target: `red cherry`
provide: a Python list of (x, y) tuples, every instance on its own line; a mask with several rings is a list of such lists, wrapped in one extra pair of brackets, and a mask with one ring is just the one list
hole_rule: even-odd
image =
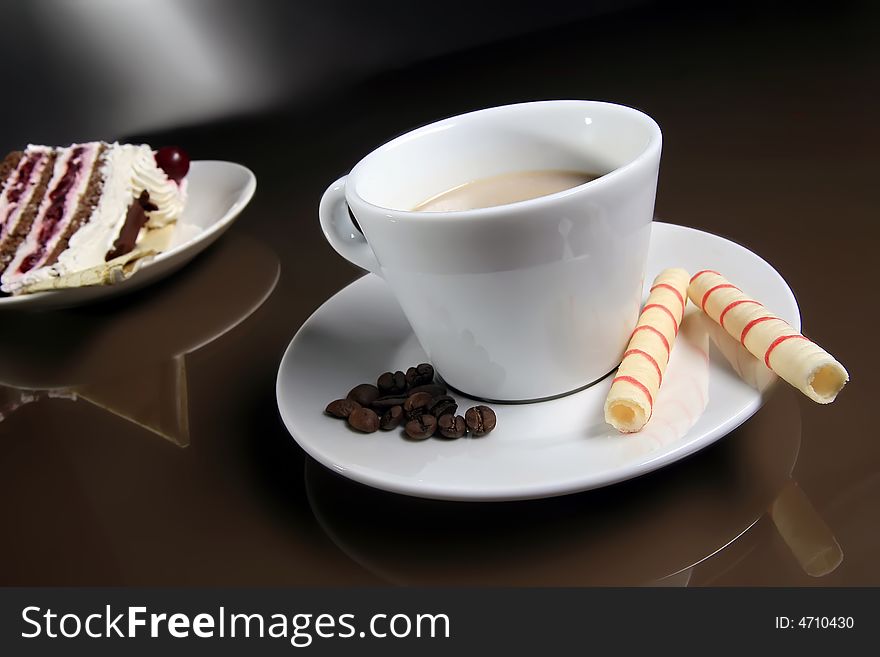
[(159, 149), (154, 155), (156, 163), (166, 174), (168, 177), (178, 183), (186, 176), (190, 166), (190, 159), (186, 152), (181, 148), (174, 146), (167, 146)]

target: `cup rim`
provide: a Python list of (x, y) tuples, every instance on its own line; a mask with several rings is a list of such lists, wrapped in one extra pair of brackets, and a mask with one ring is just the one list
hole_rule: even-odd
[(367, 154), (353, 167), (347, 178), (354, 183), (358, 174), (373, 157), (421, 135), (450, 127), (456, 122), (478, 115), (514, 111), (521, 108), (540, 106), (576, 105), (610, 107), (636, 117), (647, 125), (651, 133), (647, 144), (639, 154), (622, 166), (585, 183), (554, 193), (501, 205), (452, 211), (419, 211), (390, 208), (372, 203), (358, 194), (354, 184), (345, 184), (346, 199), (350, 202), (353, 198), (360, 205), (393, 219), (417, 215), (420, 222), (441, 220), (445, 222), (460, 220), (488, 219), (494, 217), (507, 215), (512, 211), (536, 209), (547, 203), (582, 193), (586, 188), (599, 189), (615, 183), (620, 178), (643, 162), (652, 158), (662, 145), (662, 132), (655, 120), (642, 111), (626, 105), (604, 101), (569, 99), (559, 99), (515, 103), (485, 108), (451, 116), (412, 129), (384, 143)]

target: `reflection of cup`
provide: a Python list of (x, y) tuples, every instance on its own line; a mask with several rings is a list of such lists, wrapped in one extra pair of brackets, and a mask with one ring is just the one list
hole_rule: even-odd
[[(418, 339), (440, 374), (453, 386), (475, 397), (511, 401), (545, 398), (576, 390), (604, 376), (617, 365), (637, 318), (647, 255), (661, 145), (661, 131), (650, 117), (627, 107), (588, 101), (549, 101), (499, 107), (454, 117), (407, 133), (372, 152), (325, 192), (319, 213), (327, 241), (346, 259), (383, 277), (397, 298)], [(412, 208), (435, 194), (478, 179), (514, 172), (557, 169), (602, 173), (596, 180), (553, 194), (506, 205), (450, 212), (412, 212)], [(348, 216), (346, 201), (364, 234), (355, 229)]]
[(713, 557), (747, 535), (789, 479), (801, 442), (800, 414), (794, 392), (783, 388), (749, 421), (724, 440), (668, 468), (619, 485), (563, 497), (505, 503), (452, 503), (397, 495), (365, 487), (309, 460), (305, 467), (305, 487), (311, 509), (324, 532), (350, 558), (389, 583), (416, 586), (475, 586), (492, 585), (539, 586), (630, 585), (662, 580), (665, 585), (688, 583), (687, 570), (694, 568), (700, 582), (715, 575)]

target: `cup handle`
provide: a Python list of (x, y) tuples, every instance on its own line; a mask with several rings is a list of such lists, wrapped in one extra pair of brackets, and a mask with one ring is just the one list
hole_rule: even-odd
[(329, 186), (322, 197), (319, 208), (319, 216), (322, 229), (325, 237), (332, 247), (343, 257), (357, 266), (376, 274), (380, 275), (380, 267), (374, 253), (361, 232), (354, 227), (348, 215), (348, 208), (345, 196), (345, 184), (347, 176), (343, 176)]

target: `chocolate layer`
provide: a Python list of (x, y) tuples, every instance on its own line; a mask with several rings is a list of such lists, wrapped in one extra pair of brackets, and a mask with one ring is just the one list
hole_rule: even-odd
[(106, 155), (106, 144), (101, 144), (86, 187), (81, 197), (76, 211), (61, 237), (42, 266), (49, 266), (55, 263), (62, 252), (66, 250), (69, 242), (73, 235), (90, 219), (96, 208), (103, 192), (104, 180), (102, 172)]
[(140, 230), (146, 223), (148, 219), (147, 212), (158, 210), (156, 205), (150, 202), (149, 194), (145, 189), (128, 209), (126, 219), (112, 248), (105, 256), (105, 260), (108, 261), (132, 251), (136, 243)]
[[(17, 223), (5, 237), (0, 248), (0, 271), (4, 271), (13, 258), (20, 243), (28, 234), (35, 218), (53, 173), (56, 155), (54, 151), (45, 156), (47, 160), (41, 174), (40, 178), (28, 203), (24, 208)], [(19, 173), (27, 173), (21, 169)], [(22, 194), (19, 189), (18, 195)], [(33, 158), (35, 163), (37, 158)], [(30, 169), (34, 168), (33, 164)]]

